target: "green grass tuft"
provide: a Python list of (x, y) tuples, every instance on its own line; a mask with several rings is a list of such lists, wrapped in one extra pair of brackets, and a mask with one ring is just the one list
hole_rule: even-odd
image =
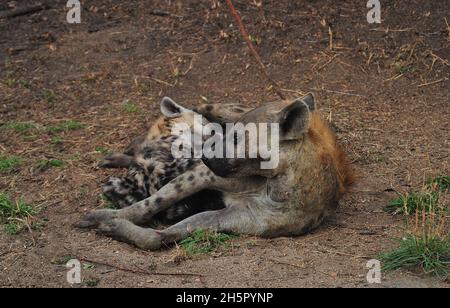
[(28, 80), (21, 80), (20, 82), (23, 87), (27, 89), (31, 89), (33, 84), (33, 82)]
[(13, 78), (6, 78), (4, 81), (4, 82), (7, 86), (11, 88), (16, 86), (17, 82), (17, 80)]
[(120, 208), (112, 202), (105, 194), (100, 194), (100, 201), (102, 204), (104, 208), (114, 210), (116, 210)]
[(98, 285), (100, 281), (99, 279), (89, 279), (84, 282), (85, 286), (93, 288), (98, 286)]
[(57, 260), (56, 259), (56, 264), (57, 264), (61, 266), (66, 266), (68, 262), (72, 260), (76, 260), (78, 258), (75, 256), (70, 255), (67, 255), (63, 256)]
[(249, 35), (249, 39), (251, 40), (253, 44), (258, 45), (260, 45), (262, 41), (262, 39), (256, 37), (251, 35)]
[(392, 201), (385, 209), (389, 213), (406, 215), (407, 227), (407, 234), (403, 239), (399, 240), (399, 247), (389, 252), (381, 254), (380, 257), (383, 263), (383, 271), (390, 271), (405, 267), (421, 267), (426, 274), (431, 274), (446, 279), (450, 277), (450, 235), (448, 227), (449, 222), (448, 217), (448, 206), (444, 194), (449, 192), (449, 177), (445, 175), (440, 175), (429, 180), (422, 190), (418, 192), (413, 192)]
[(385, 211), (391, 214), (398, 215), (409, 215), (413, 214), (417, 211), (425, 210), (428, 212), (436, 210), (439, 199), (439, 193), (434, 191), (427, 192), (421, 191), (423, 192), (413, 192), (406, 195), (398, 198), (390, 202), (388, 206), (385, 207)]
[(9, 198), (5, 193), (0, 193), (0, 222), (5, 225), (4, 229), (7, 234), (13, 235), (19, 233), (25, 226), (27, 221), (37, 214), (37, 211), (22, 200), (14, 201)]
[(7, 223), (4, 228), (5, 232), (9, 235), (15, 235), (19, 233), (21, 229), (19, 225), (20, 224), (14, 223)]
[(42, 159), (37, 162), (36, 167), (39, 171), (43, 171), (53, 167), (58, 168), (63, 166), (64, 165), (64, 161), (57, 159)]
[(405, 64), (400, 63), (396, 63), (395, 66), (395, 68), (398, 74), (401, 74), (412, 73), (416, 71), (416, 69), (412, 66)]
[(442, 174), (441, 174), (437, 176), (436, 177), (429, 180), (428, 183), (429, 186), (436, 189), (440, 192), (445, 193), (450, 193), (450, 176)]
[(126, 100), (123, 104), (122, 109), (127, 113), (132, 114), (140, 112), (140, 108), (132, 101), (130, 100)]
[(48, 128), (47, 130), (52, 133), (60, 133), (70, 131), (79, 130), (85, 128), (85, 125), (73, 120), (69, 120), (58, 124), (54, 126)]
[(42, 91), (42, 96), (48, 103), (52, 104), (56, 102), (57, 98), (56, 94), (51, 90), (46, 89)]
[(107, 149), (103, 147), (99, 146), (100, 147), (96, 147), (95, 150), (95, 151), (104, 155), (106, 155), (111, 152)]
[(63, 139), (59, 136), (53, 136), (51, 139), (51, 144), (55, 146), (58, 145), (62, 144), (63, 143)]
[(416, 235), (409, 234), (403, 239), (399, 240), (399, 247), (391, 252), (381, 254), (380, 258), (383, 265), (382, 267), (383, 271), (387, 272), (406, 267), (408, 268), (420, 266), (426, 274), (431, 274), (446, 279), (450, 276), (450, 235), (443, 237), (435, 235), (426, 234)]
[(393, 200), (384, 208), (387, 213), (394, 214), (411, 215), (416, 213), (418, 211), (434, 212), (443, 211), (448, 211), (448, 209), (439, 205), (442, 194), (449, 193), (450, 177), (445, 175), (441, 175), (428, 180), (426, 185), (421, 191), (409, 193), (405, 195), (400, 195), (399, 198)]
[(180, 247), (186, 252), (188, 256), (192, 256), (202, 254), (206, 254), (214, 251), (220, 247), (226, 245), (226, 242), (232, 239), (235, 236), (231, 235), (222, 233), (203, 231), (205, 230), (196, 230), (191, 236), (180, 242)]
[(31, 122), (19, 122), (11, 121), (3, 126), (3, 128), (14, 131), (21, 134), (26, 133), (32, 130), (37, 128), (36, 124), (35, 124)]
[(0, 173), (10, 173), (16, 170), (19, 166), (23, 164), (23, 160), (21, 157), (8, 155), (0, 155)]
[(96, 265), (95, 264), (87, 263), (83, 263), (82, 266), (84, 270), (95, 269), (96, 267)]

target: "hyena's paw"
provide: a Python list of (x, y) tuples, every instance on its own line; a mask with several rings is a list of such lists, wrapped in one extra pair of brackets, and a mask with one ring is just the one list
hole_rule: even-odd
[(94, 229), (98, 228), (101, 223), (104, 222), (110, 221), (118, 217), (117, 216), (118, 211), (114, 210), (99, 210), (90, 213), (82, 217), (80, 221), (76, 226), (77, 227), (83, 229)]
[(109, 154), (105, 157), (103, 161), (98, 164), (99, 169), (100, 168), (129, 168), (131, 164), (132, 160), (132, 157), (125, 154), (117, 153), (112, 153), (114, 154)]
[(139, 248), (145, 250), (157, 250), (161, 248), (162, 244), (162, 237), (160, 233), (152, 229), (147, 229), (139, 227), (127, 220), (121, 219), (115, 219), (103, 222), (99, 224), (98, 231), (100, 233), (113, 238), (119, 241), (134, 245)]

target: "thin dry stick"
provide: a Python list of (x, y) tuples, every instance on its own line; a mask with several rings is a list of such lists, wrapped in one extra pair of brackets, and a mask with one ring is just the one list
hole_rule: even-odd
[(11, 251), (5, 251), (7, 252), (0, 253), (0, 257), (3, 257), (13, 252)]
[(267, 71), (265, 66), (262, 61), (259, 55), (250, 39), (250, 37), (245, 28), (242, 22), (242, 20), (235, 8), (231, 0), (226, 0), (228, 7), (230, 8), (231, 12), (235, 18), (241, 33), (249, 48), (251, 52), (255, 58), (260, 67), (262, 72), (271, 84), (274, 90), (280, 98), (284, 100), (285, 98), (279, 86), (276, 81), (271, 78)]
[(330, 25), (329, 28), (329, 48), (332, 52), (333, 48), (333, 33)]
[(169, 273), (153, 272), (142, 270), (136, 270), (119, 266), (104, 262), (100, 261), (91, 260), (86, 258), (80, 258), (80, 261), (108, 267), (121, 271), (136, 274), (146, 275), (165, 276), (190, 276), (199, 277), (203, 277), (205, 276), (201, 274), (189, 273)]
[(162, 80), (155, 78), (149, 78), (152, 80), (156, 82), (170, 87), (174, 87), (174, 85)]
[(278, 264), (290, 266), (302, 269), (306, 268), (304, 266), (295, 264), (282, 261), (270, 258), (269, 260), (273, 262)]
[(450, 65), (449, 61), (442, 58), (435, 54), (431, 51), (430, 50), (430, 54), (433, 55), (431, 56), (439, 60), (444, 64), (447, 66), (450, 66)]
[(398, 29), (390, 29), (389, 27), (387, 28), (381, 28), (371, 29), (371, 31), (384, 32), (387, 34), (387, 33), (392, 32), (408, 32), (414, 30), (414, 28)]
[(448, 34), (448, 40), (450, 43), (450, 26), (447, 20), (447, 18), (444, 18), (447, 28)]
[(338, 251), (333, 251), (325, 249), (322, 250), (324, 251), (318, 251), (316, 252), (325, 253), (329, 253), (342, 256), (352, 257), (356, 259), (371, 259), (371, 257), (362, 255), (355, 255), (348, 253), (346, 253)]
[(18, 8), (13, 10), (0, 12), (0, 19), (5, 18), (12, 18), (21, 16), (35, 13), (40, 11), (49, 9), (50, 7), (49, 5), (44, 3), (45, 4), (39, 4), (27, 7)]
[(438, 81), (429, 82), (419, 85), (418, 84), (418, 88), (426, 87), (427, 86), (434, 85), (440, 83), (441, 83), (448, 80), (447, 78), (443, 78), (445, 79), (436, 80)]

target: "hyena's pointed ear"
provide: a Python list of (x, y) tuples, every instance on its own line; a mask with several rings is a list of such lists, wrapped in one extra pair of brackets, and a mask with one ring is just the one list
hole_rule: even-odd
[(175, 101), (168, 97), (164, 97), (161, 102), (161, 111), (164, 116), (171, 118), (173, 118), (181, 116), (186, 109), (183, 107), (177, 104)]
[(305, 132), (309, 129), (310, 117), (310, 112), (315, 109), (314, 96), (307, 95), (306, 97), (296, 100), (284, 109), (279, 113), (280, 135), (281, 140), (296, 140), (301, 138)]

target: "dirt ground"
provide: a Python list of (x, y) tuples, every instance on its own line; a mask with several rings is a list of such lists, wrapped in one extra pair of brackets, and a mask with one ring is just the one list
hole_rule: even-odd
[[(133, 269), (155, 270), (162, 273), (192, 273), (204, 276), (158, 275), (141, 275), (104, 266), (83, 269), (84, 281), (98, 281), (98, 287), (371, 287), (366, 280), (366, 262), (396, 245), (392, 240), (404, 233), (404, 219), (385, 214), (382, 209), (396, 194), (420, 188), (427, 177), (439, 173), (449, 173), (450, 65), (450, 13), (448, 0), (421, 1), (411, 0), (382, 1), (382, 23), (370, 25), (366, 19), (366, 1), (292, 0), (263, 1), (262, 11), (249, 0), (234, 1), (270, 73), (290, 98), (312, 91), (317, 97), (321, 114), (333, 123), (358, 175), (358, 183), (343, 201), (335, 217), (314, 233), (301, 237), (268, 240), (241, 236), (217, 253), (183, 260), (176, 249), (148, 253), (90, 232), (81, 232), (73, 227), (82, 214), (106, 206), (100, 197), (100, 184), (116, 172), (96, 169), (103, 150), (122, 150), (132, 138), (144, 131), (159, 116), (159, 101), (165, 94), (188, 105), (196, 105), (206, 99), (212, 102), (237, 102), (253, 106), (276, 99), (251, 57), (224, 2), (215, 0), (132, 1), (98, 0), (82, 1), (82, 23), (74, 26), (66, 22), (66, 1), (47, 1), (49, 9), (0, 21), (0, 125), (13, 121), (34, 123), (40, 128), (27, 135), (8, 130), (0, 130), (0, 154), (20, 155), (26, 161), (15, 173), (0, 175), (0, 190), (17, 199), (22, 198), (40, 209), (38, 216), (42, 228), (12, 236), (0, 231), (0, 287), (70, 287), (66, 281), (66, 268), (60, 263), (69, 256), (105, 262)], [(446, 283), (411, 268), (383, 276), (382, 287), (449, 287)], [(54, 134), (44, 129), (66, 120), (74, 120), (84, 124), (85, 128)], [(42, 158), (55, 158), (65, 161), (62, 167), (39, 171), (35, 165)], [(0, 2), (0, 11), (29, 4), (33, 1), (5, 1)]]

